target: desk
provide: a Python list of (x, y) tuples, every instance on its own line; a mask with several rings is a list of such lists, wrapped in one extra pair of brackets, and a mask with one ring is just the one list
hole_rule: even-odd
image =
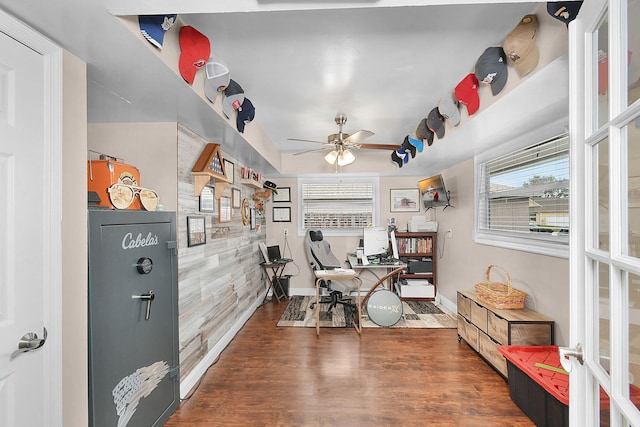
[[(382, 270), (386, 275), (387, 274), (398, 268), (405, 268), (408, 266), (404, 263), (400, 262), (393, 264), (376, 264), (370, 263), (366, 265), (359, 263), (357, 256), (353, 254), (349, 253), (347, 256), (347, 260), (351, 268), (355, 270), (364, 271), (369, 271), (375, 276), (378, 281), (381, 278), (375, 273)], [(389, 280), (389, 289), (392, 290), (393, 288), (391, 285), (391, 277)]]
[(336, 281), (352, 280), (356, 284), (358, 289), (357, 296), (357, 309), (358, 313), (356, 318), (357, 320), (354, 319), (353, 326), (360, 335), (362, 329), (361, 322), (362, 313), (361, 306), (361, 299), (360, 288), (362, 283), (357, 273), (353, 270), (315, 270), (314, 272), (316, 279), (315, 287), (316, 292), (315, 319), (316, 333), (319, 337), (320, 325), (320, 283), (324, 280), (338, 280)]
[(284, 262), (276, 263), (269, 263), (263, 262), (261, 264), (266, 274), (269, 283), (269, 287), (272, 291), (279, 304), (281, 298), (284, 299), (288, 299), (288, 296), (285, 291), (280, 281), (283, 272), (285, 268), (289, 261)]

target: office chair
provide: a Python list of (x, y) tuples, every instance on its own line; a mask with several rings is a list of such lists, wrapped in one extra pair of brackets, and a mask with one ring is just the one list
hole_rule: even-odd
[[(304, 243), (307, 258), (313, 270), (330, 270), (340, 268), (341, 264), (331, 251), (330, 245), (323, 237), (322, 231), (318, 230), (308, 230), (305, 236)], [(339, 303), (356, 309), (358, 307), (350, 300), (350, 293), (357, 291), (357, 285), (350, 280), (345, 282), (332, 280), (321, 281), (321, 287), (326, 287), (329, 292), (328, 298), (321, 298), (320, 303), (330, 303), (330, 308), (326, 311), (328, 315)], [(313, 309), (317, 301), (309, 306)], [(343, 299), (345, 295), (348, 299)]]

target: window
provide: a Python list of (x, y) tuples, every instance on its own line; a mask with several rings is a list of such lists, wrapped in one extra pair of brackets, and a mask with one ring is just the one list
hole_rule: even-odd
[(328, 235), (361, 235), (363, 228), (371, 224), (375, 224), (378, 216), (378, 180), (374, 178), (300, 178), (298, 184), (300, 205), (299, 234), (303, 235), (308, 229), (321, 229)]
[(525, 148), (520, 149), (501, 156), (477, 163), (478, 194), (476, 209), (476, 242), (558, 256), (568, 257), (569, 209), (569, 139), (567, 135), (561, 135)]

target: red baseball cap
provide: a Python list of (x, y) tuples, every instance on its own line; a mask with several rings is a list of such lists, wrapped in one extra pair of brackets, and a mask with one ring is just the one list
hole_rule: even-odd
[(480, 103), (478, 93), (478, 87), (479, 83), (474, 73), (470, 73), (458, 83), (455, 89), (455, 97), (458, 101), (466, 106), (469, 115), (474, 114), (478, 109)]
[(210, 56), (210, 41), (206, 36), (191, 26), (184, 26), (180, 28), (179, 38), (179, 42), (181, 50), (179, 61), (179, 71), (185, 81), (192, 85), (197, 71), (205, 65)]

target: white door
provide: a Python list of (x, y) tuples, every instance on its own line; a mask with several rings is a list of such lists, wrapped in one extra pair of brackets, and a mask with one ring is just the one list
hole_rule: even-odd
[(570, 426), (640, 426), (640, 282), (640, 2), (636, 0), (593, 0), (583, 3), (578, 19), (570, 25), (571, 111), (571, 157), (572, 230), (582, 230), (571, 235), (571, 347), (581, 344), (584, 364), (573, 361), (570, 377)]
[[(54, 301), (58, 301), (60, 267), (59, 269), (60, 237), (56, 231), (60, 226), (60, 206), (58, 186), (59, 170), (53, 158), (55, 142), (51, 137), (53, 126), (50, 113), (51, 91), (50, 73), (51, 59), (15, 39), (30, 39), (34, 34), (3, 15), (0, 18), (0, 423), (1, 427), (60, 425), (60, 329)], [(49, 331), (49, 338), (45, 341), (45, 328)]]

